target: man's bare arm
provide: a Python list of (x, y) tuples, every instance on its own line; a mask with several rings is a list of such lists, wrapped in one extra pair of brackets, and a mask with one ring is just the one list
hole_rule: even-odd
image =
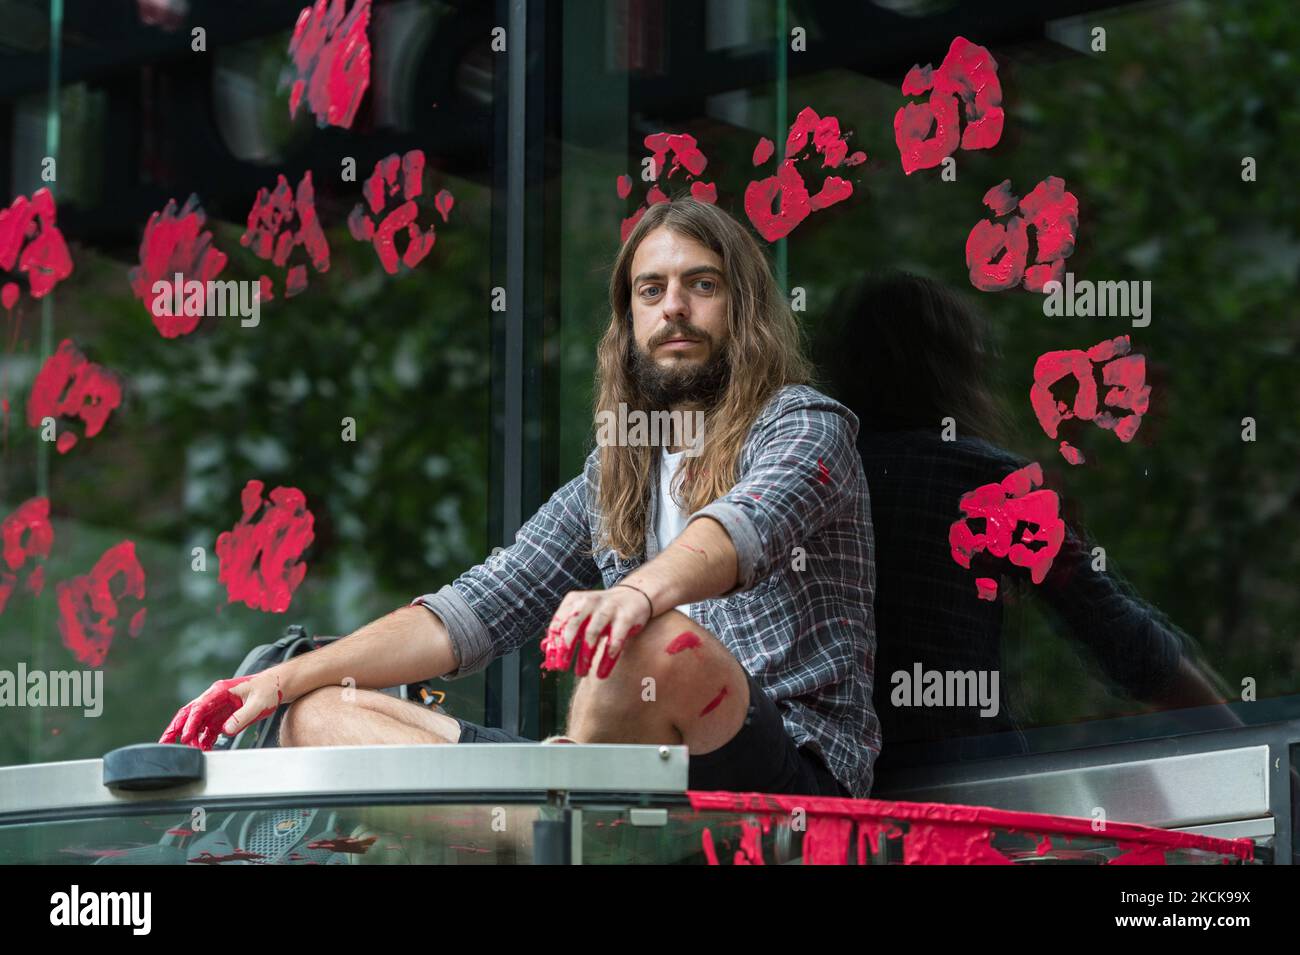
[(365, 625), (346, 637), (322, 648), (269, 668), (265, 673), (277, 676), (284, 702), (289, 702), (323, 686), (341, 685), (350, 677), (357, 687), (379, 689), (441, 676), (456, 669), (457, 663), (446, 627), (438, 616), (423, 606), (406, 606)]
[(655, 616), (679, 605), (709, 599), (729, 592), (737, 585), (738, 557), (730, 536), (720, 523), (708, 516), (691, 522), (667, 548), (650, 561), (630, 574), (622, 581), (643, 590), (651, 598)]

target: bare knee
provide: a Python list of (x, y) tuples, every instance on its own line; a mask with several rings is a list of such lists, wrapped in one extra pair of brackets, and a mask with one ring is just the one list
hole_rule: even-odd
[[(673, 609), (657, 617), (643, 630), (626, 642), (617, 662), (605, 678), (597, 676), (604, 647), (588, 675), (580, 679), (573, 696), (569, 722), (611, 730), (626, 723), (646, 723), (680, 726), (682, 719), (708, 706), (720, 694), (744, 695), (744, 670), (718, 638), (691, 618)], [(646, 703), (659, 703), (667, 706), (647, 707)]]
[(284, 747), (317, 745), (326, 724), (337, 717), (338, 710), (343, 704), (343, 687), (326, 686), (307, 693), (289, 705), (281, 721), (279, 731), (279, 746)]

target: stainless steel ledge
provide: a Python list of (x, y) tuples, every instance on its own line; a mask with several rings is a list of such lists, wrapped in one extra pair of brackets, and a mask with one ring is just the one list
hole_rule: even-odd
[(488, 744), (451, 746), (308, 747), (207, 753), (204, 780), (161, 790), (137, 792), (110, 791), (102, 783), (102, 761), (97, 759), (0, 768), (0, 824), (8, 816), (76, 809), (110, 809), (133, 803), (182, 802), (294, 797), (310, 798), (411, 793), (464, 794), (468, 802), (478, 793), (533, 793), (549, 791), (679, 793), (687, 789), (688, 753), (684, 746)]
[(887, 798), (972, 805), (1091, 818), (1096, 807), (1104, 809), (1108, 820), (1178, 828), (1269, 816), (1269, 746), (1260, 745), (1191, 754), (1105, 763), (1039, 772), (1010, 772), (974, 779), (975, 771), (964, 769), (966, 780), (944, 780), (942, 767), (933, 771), (933, 782), (917, 777), (889, 788)]

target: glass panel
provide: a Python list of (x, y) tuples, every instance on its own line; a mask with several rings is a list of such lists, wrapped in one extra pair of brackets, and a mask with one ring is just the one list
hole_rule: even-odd
[[(565, 3), (553, 48), (562, 52), (559, 186), (549, 233), (559, 249), (562, 477), (576, 474), (590, 445), (594, 346), (610, 319), (606, 285), (624, 221), (646, 205), (652, 185), (681, 196), (693, 178), (665, 161), (654, 184), (641, 176), (654, 133), (690, 134), (709, 163), (693, 182), (716, 184), (716, 203), (757, 230), (772, 224), (745, 208), (745, 188), (775, 174), (794, 118), (807, 107), (837, 120), (841, 140), (868, 160), (833, 170), (852, 184), (852, 194), (761, 240), (804, 325), (823, 389), (856, 410), (876, 533), (876, 703), (885, 742), (879, 767), (1154, 736), (1295, 716), (1300, 699), (1300, 664), (1291, 639), (1299, 555), (1276, 543), (1300, 537), (1293, 463), (1298, 442), (1290, 369), (1296, 333), (1285, 321), (1299, 250), (1293, 194), (1284, 175), (1268, 180), (1254, 170), (1298, 134), (1279, 98), (1300, 79), (1294, 19), (1282, 0), (1212, 10), (1202, 3), (1122, 4), (1063, 21), (1029, 8), (965, 17), (954, 2), (858, 4), (758, 2), (660, 3)], [(994, 219), (989, 192), (1005, 179), (1017, 201), (1054, 175), (1078, 200), (1077, 240), (1059, 268), (1076, 282), (1068, 314), (1050, 314), (1067, 290), (994, 289), (967, 243), (977, 222)], [(902, 92), (910, 68), (928, 63), (958, 86), (963, 53), (949, 49), (959, 35), (987, 48), (1002, 87), (1005, 127), (992, 147), (954, 135), (951, 160), (904, 172), (894, 118), (908, 103), (924, 110), (929, 92)], [(963, 495), (1033, 463), (1040, 464), (1066, 537), (1044, 580), (984, 548), (963, 568), (949, 540)], [(1079, 385), (1056, 382), (1037, 412), (1029, 397), (1040, 355), (1072, 349), (1098, 389), (1099, 417), (1077, 401)], [(832, 172), (810, 142), (797, 167), (813, 193)], [(1025, 255), (1053, 259), (1047, 221), (1040, 218)], [(1007, 528), (1030, 552), (1042, 549), (1033, 519)], [(1151, 390), (1140, 424), (1124, 405), (1126, 388)], [(962, 136), (976, 118), (955, 99), (953, 121)], [(1125, 335), (1113, 354), (1087, 351)], [(922, 699), (937, 673), (939, 696)]]
[[(0, 519), (6, 519), (5, 603), (0, 614), (0, 671), (83, 671), (103, 684), (94, 707), (39, 705), (0, 721), (0, 764), (97, 756), (118, 745), (156, 739), (175, 710), (296, 622), (313, 635), (345, 634), (446, 582), (487, 555), (491, 368), (490, 299), (493, 118), (490, 10), (412, 1), (374, 5), (368, 28), (368, 84), (351, 60), (340, 76), (304, 88), (296, 117), (290, 111), (299, 70), (289, 45), (301, 3), (265, 2), (202, 6), (159, 0), (135, 4), (76, 1), (6, 6), (6, 36), (0, 55), (0, 176), (12, 202), (49, 190), (72, 268), (45, 296), (37, 295), (58, 251), (47, 244), (34, 272), (0, 261), (5, 336), (0, 368), (5, 413), (0, 474)], [(192, 293), (153, 295), (177, 275), (236, 282), (237, 298), (191, 299), (211, 315), (181, 316)], [(471, 721), (483, 719), (483, 677), (448, 684), (447, 707)], [(356, 25), (345, 20), (321, 41), (339, 47)], [(58, 95), (49, 100), (44, 79), (54, 68)], [(415, 212), (415, 227), (388, 217)]]
[(931, 818), (918, 819), (907, 810), (926, 808), (921, 804), (904, 804), (896, 816), (883, 805), (863, 813), (866, 803), (844, 803), (857, 809), (840, 817), (832, 812), (819, 819), (814, 809), (757, 814), (738, 811), (692, 810), (678, 806), (622, 809), (607, 805), (582, 810), (583, 864), (696, 864), (730, 865), (835, 864), (864, 865), (937, 864), (1108, 865), (1128, 853), (1125, 863), (1193, 865), (1242, 861), (1228, 840), (1202, 840), (1202, 845), (1161, 845), (1162, 833), (1150, 840), (1097, 833), (1081, 834), (1057, 828), (1047, 816), (1040, 826), (989, 825), (980, 829), (943, 821), (944, 806), (932, 806)]
[(288, 808), (256, 808), (204, 813), (201, 809), (143, 816), (120, 816), (0, 827), (0, 864), (91, 864), (326, 865), (445, 864), (458, 865), (531, 864), (533, 860), (533, 825), (541, 810), (536, 805), (393, 805), (328, 807), (305, 802)]

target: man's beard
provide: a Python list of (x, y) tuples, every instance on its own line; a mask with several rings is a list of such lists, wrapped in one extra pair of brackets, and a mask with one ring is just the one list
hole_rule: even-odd
[(705, 339), (711, 350), (706, 361), (675, 361), (666, 365), (659, 363), (633, 341), (630, 345), (628, 369), (631, 380), (650, 409), (666, 409), (679, 404), (699, 405), (708, 408), (716, 404), (723, 394), (730, 377), (730, 365), (726, 348), (713, 350), (711, 340)]

